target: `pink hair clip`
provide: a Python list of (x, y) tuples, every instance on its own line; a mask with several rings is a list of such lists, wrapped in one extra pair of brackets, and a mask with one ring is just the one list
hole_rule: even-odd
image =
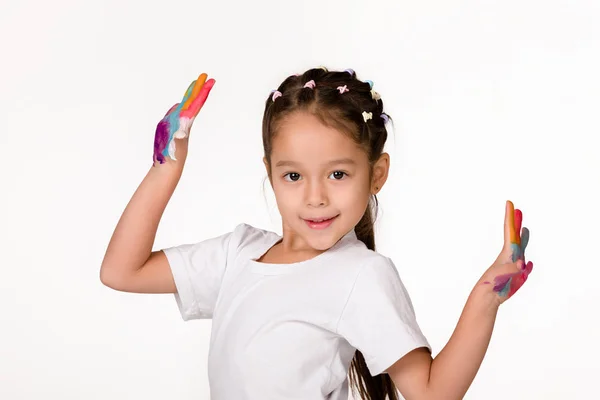
[(304, 86), (304, 88), (309, 88), (314, 89), (315, 85), (315, 84), (314, 80), (309, 80), (311, 81), (306, 82)]
[(282, 96), (282, 93), (279, 91), (275, 90), (274, 92), (273, 90), (272, 101), (275, 101), (277, 98)]
[(340, 94), (342, 94), (349, 91), (349, 89), (347, 89), (347, 85), (343, 85), (345, 86), (339, 86), (338, 85), (337, 90), (339, 90)]

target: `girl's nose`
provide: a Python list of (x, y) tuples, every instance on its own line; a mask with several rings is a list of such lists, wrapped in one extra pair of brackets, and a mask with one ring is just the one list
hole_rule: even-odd
[(317, 183), (314, 183), (307, 185), (306, 196), (306, 202), (308, 206), (315, 207), (323, 207), (328, 205), (328, 199), (326, 189), (323, 184)]

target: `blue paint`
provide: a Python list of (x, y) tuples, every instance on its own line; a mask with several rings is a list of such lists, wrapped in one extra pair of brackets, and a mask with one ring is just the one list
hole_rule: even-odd
[(169, 154), (169, 144), (173, 139), (175, 132), (179, 131), (180, 123), (180, 113), (185, 103), (190, 97), (193, 91), (196, 81), (195, 79), (187, 89), (185, 94), (182, 100), (179, 104), (168, 116), (169, 138), (165, 147), (162, 152), (162, 153), (166, 158)]
[(511, 250), (512, 262), (515, 262), (520, 259), (525, 260), (524, 256), (525, 250), (528, 244), (529, 238), (529, 231), (527, 228), (523, 228), (522, 232), (521, 241), (521, 246), (515, 243), (511, 243)]
[(526, 248), (529, 240), (529, 231), (525, 226), (522, 230), (521, 242), (521, 246), (523, 254), (524, 254)]
[(516, 262), (518, 259), (522, 258), (522, 253), (521, 248), (518, 244), (514, 243), (511, 243), (511, 252), (512, 262)]

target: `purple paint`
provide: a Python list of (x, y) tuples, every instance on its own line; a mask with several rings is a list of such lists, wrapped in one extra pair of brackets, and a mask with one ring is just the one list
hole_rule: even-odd
[(170, 135), (169, 132), (169, 119), (162, 119), (158, 124), (156, 130), (154, 145), (154, 160), (159, 161), (160, 165), (164, 163), (165, 159), (164, 155), (162, 153), (163, 149), (165, 149), (168, 143)]

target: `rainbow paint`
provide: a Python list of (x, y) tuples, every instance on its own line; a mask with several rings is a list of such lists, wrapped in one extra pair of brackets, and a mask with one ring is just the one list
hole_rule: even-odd
[(157, 126), (155, 134), (153, 162), (165, 163), (166, 156), (176, 161), (175, 155), (176, 147), (174, 139), (183, 139), (188, 137), (193, 122), (206, 100), (215, 82), (214, 78), (206, 81), (207, 75), (203, 72), (197, 79), (190, 84), (183, 97), (182, 101), (171, 107)]
[(525, 263), (525, 250), (529, 241), (529, 230), (523, 227), (521, 236), (522, 213), (519, 209), (515, 210), (512, 201), (508, 205), (509, 208), (508, 213), (510, 246), (511, 252), (511, 262), (521, 261), (519, 264), (521, 269), (519, 272), (501, 275), (494, 278), (494, 285), (493, 289), (499, 296), (509, 298), (524, 284), (532, 270), (534, 264), (530, 261)]

